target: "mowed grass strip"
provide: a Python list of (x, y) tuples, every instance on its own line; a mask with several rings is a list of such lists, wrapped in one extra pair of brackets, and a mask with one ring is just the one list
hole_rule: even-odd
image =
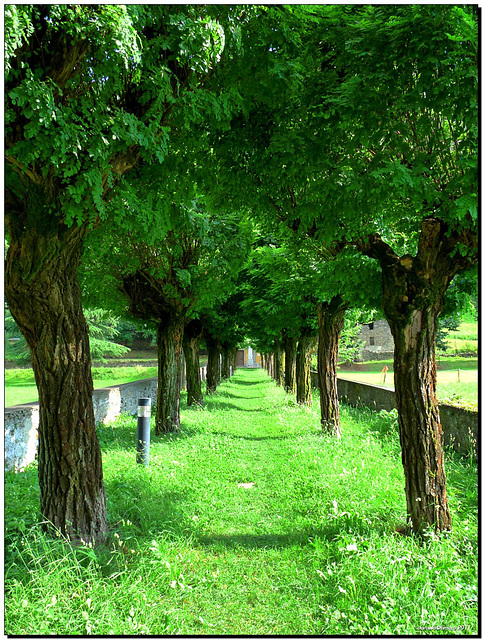
[(405, 522), (404, 482), (394, 415), (342, 407), (342, 441), (320, 434), (317, 397), (312, 408), (298, 406), (260, 370), (239, 370), (232, 379), (223, 383), (215, 395), (207, 396), (204, 409), (182, 407), (182, 429), (177, 433), (151, 439), (150, 467), (135, 465), (136, 420), (126, 416), (100, 429), (111, 536), (104, 548), (75, 547), (44, 537), (37, 525), (38, 493), (35, 467), (21, 474), (6, 474), (6, 630), (7, 634), (296, 635), (406, 634), (415, 635), (469, 635), (477, 633), (477, 470), (472, 460), (449, 455), (446, 460), (454, 531), (450, 537), (422, 542), (396, 534), (395, 528)]
[[(9, 407), (25, 403), (38, 402), (38, 391), (35, 382), (34, 374), (32, 369), (6, 369), (4, 374), (5, 382), (5, 406)], [(102, 367), (92, 367), (94, 389), (118, 385), (157, 376), (157, 366), (148, 367), (137, 365), (136, 366)]]

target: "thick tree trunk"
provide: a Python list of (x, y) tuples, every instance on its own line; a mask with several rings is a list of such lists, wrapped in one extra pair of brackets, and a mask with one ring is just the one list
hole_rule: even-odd
[(317, 304), (318, 324), (318, 362), (317, 366), (320, 397), (321, 423), (323, 431), (337, 437), (341, 437), (337, 381), (337, 365), (339, 341), (344, 321), (344, 314), (347, 306), (339, 295), (328, 302)]
[(186, 371), (187, 405), (190, 406), (196, 404), (203, 407), (203, 401), (199, 360), (199, 347), (201, 336), (201, 329), (198, 331), (193, 331), (191, 322), (185, 329), (183, 340), (183, 350), (185, 355)]
[(278, 386), (284, 386), (285, 374), (285, 353), (282, 347), (280, 342), (277, 342), (275, 347), (274, 358), (274, 378)]
[(159, 435), (177, 430), (180, 426), (180, 405), (182, 354), (182, 347), (184, 327), (184, 319), (170, 318), (157, 324), (158, 375), (158, 383), (156, 407), (155, 434)]
[(33, 369), (39, 394), (40, 421), (38, 435), (38, 470), (42, 518), (72, 540), (99, 541), (107, 534), (106, 504), (100, 448), (96, 434), (92, 395), (93, 389), (88, 331), (82, 310), (81, 295), (77, 274), (85, 231), (79, 227), (67, 229), (59, 223), (54, 230), (45, 230), (43, 236), (29, 230), (12, 237), (6, 260), (5, 289), (9, 307), (30, 349)]
[(476, 254), (476, 238), (468, 232), (450, 234), (442, 221), (427, 217), (422, 223), (417, 255), (398, 257), (379, 236), (374, 236), (357, 246), (365, 253), (379, 260), (382, 269), (383, 291), (383, 308), (394, 338), (395, 345), (394, 364), (395, 390), (405, 483), (408, 525), (411, 530), (420, 534), (431, 528), (435, 533), (451, 530), (451, 520), (448, 507), (442, 443), (442, 435), (436, 391), (435, 341), (438, 317), (442, 309), (444, 293), (455, 274), (471, 264), (470, 260), (459, 252), (459, 243), (466, 244), (474, 258)]
[(312, 405), (311, 378), (310, 373), (311, 359), (315, 345), (315, 338), (311, 335), (302, 335), (298, 340), (296, 358), (296, 398), (298, 404)]
[(220, 346), (219, 341), (210, 337), (206, 337), (206, 344), (208, 353), (207, 372), (207, 378), (206, 393), (215, 393), (220, 379)]
[(283, 345), (285, 353), (285, 381), (284, 385), (286, 393), (296, 393), (296, 362), (297, 340), (296, 338), (289, 337), (285, 337), (283, 341)]
[(402, 459), (405, 475), (408, 523), (413, 531), (419, 532), (428, 527), (434, 528), (437, 532), (451, 529), (451, 520), (448, 508), (442, 442), (442, 431), (436, 394), (435, 340), (437, 331), (438, 305), (426, 305), (422, 308), (414, 309), (411, 313), (407, 324), (401, 326), (394, 316), (388, 313), (388, 319), (395, 342), (394, 369), (396, 400), (398, 408), (400, 437), (402, 452)]

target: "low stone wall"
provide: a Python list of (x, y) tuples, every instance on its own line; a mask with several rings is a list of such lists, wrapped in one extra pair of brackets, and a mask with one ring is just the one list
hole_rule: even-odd
[[(443, 403), (439, 403), (440, 417), (443, 430), (444, 446), (451, 446), (457, 451), (465, 453), (473, 449), (477, 455), (478, 435), (478, 412), (457, 407)], [(395, 392), (388, 388), (338, 377), (338, 392), (340, 400), (352, 406), (364, 405), (377, 411), (383, 410), (390, 411), (396, 408)], [(311, 371), (311, 383), (314, 388), (318, 388), (318, 372)]]
[[(38, 403), (29, 403), (12, 407), (5, 408), (5, 469), (19, 471), (35, 460), (37, 451), (39, 416), (39, 408)], [(138, 399), (144, 397), (151, 397), (153, 405), (156, 401), (157, 383), (157, 378), (150, 378), (134, 382), (94, 390), (93, 399), (95, 417), (96, 423), (108, 423), (122, 413), (137, 414)], [(207, 366), (200, 367), (201, 379), (205, 381)], [(185, 388), (185, 379), (183, 379), (183, 388)], [(230, 376), (233, 370), (230, 366)]]
[(39, 408), (38, 403), (31, 403), (5, 409), (5, 470), (15, 469), (16, 471), (20, 470), (35, 460), (37, 449), (37, 434), (39, 423)]
[(122, 413), (128, 413), (131, 415), (137, 415), (138, 398), (151, 398), (153, 405), (156, 401), (157, 383), (157, 377), (147, 379), (106, 388), (96, 389), (93, 395), (94, 410), (96, 423), (102, 423), (106, 424)]

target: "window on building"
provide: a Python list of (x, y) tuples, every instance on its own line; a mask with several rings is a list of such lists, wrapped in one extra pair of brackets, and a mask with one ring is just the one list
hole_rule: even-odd
[(374, 323), (372, 322), (367, 326), (369, 326), (369, 330), (373, 330), (374, 328)]
[(375, 344), (374, 337), (370, 337), (369, 339), (369, 343), (371, 347), (372, 346)]

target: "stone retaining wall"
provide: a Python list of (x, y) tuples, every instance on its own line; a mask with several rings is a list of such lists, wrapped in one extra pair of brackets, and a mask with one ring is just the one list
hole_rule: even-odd
[[(39, 419), (39, 403), (28, 403), (11, 407), (5, 409), (5, 469), (19, 471), (36, 459)], [(137, 407), (138, 399), (142, 397), (151, 397), (153, 405), (156, 401), (157, 383), (157, 377), (94, 390), (93, 399), (95, 417), (96, 423), (108, 423), (122, 413), (137, 414)], [(202, 381), (206, 379), (206, 365), (200, 368)], [(183, 388), (185, 388), (185, 380), (183, 376)], [(230, 375), (233, 370), (230, 366)]]
[[(444, 444), (464, 453), (474, 450), (477, 455), (478, 435), (478, 412), (469, 410), (439, 402), (440, 417), (443, 430)], [(396, 408), (395, 392), (391, 389), (381, 386), (358, 382), (338, 377), (338, 392), (340, 400), (352, 406), (364, 405), (377, 411), (383, 410), (390, 411)], [(318, 372), (311, 371), (311, 378), (312, 386), (318, 389)]]

